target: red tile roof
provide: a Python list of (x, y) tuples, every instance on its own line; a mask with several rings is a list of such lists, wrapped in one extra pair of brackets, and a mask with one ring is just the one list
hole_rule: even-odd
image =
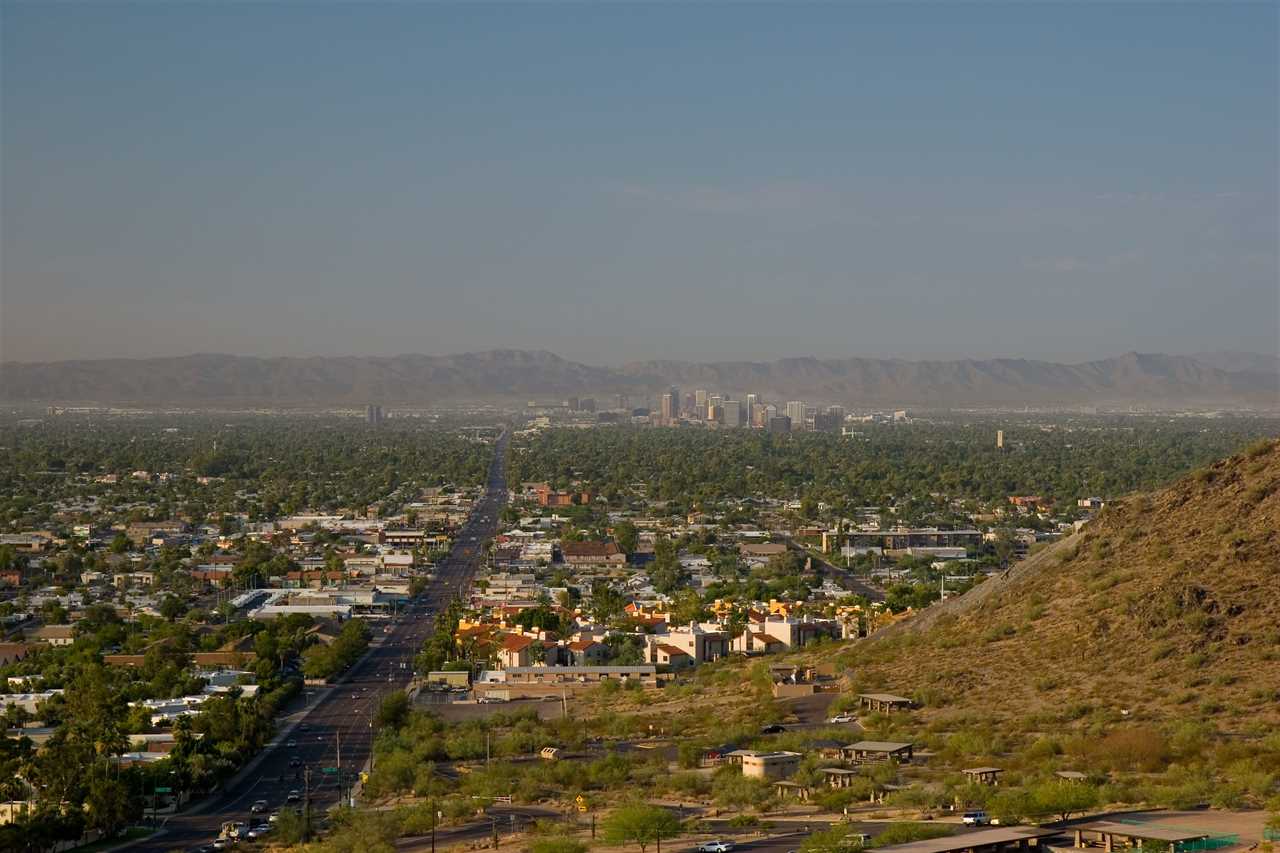
[(533, 643), (533, 639), (526, 636), (514, 634), (510, 634), (503, 637), (502, 648), (507, 651), (517, 652), (526, 648)]

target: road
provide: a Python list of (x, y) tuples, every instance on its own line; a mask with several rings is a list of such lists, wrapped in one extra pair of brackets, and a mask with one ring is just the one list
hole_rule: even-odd
[(789, 536), (783, 536), (784, 540), (788, 547), (799, 552), (802, 556), (813, 558), (824, 575), (832, 577), (846, 589), (855, 594), (865, 596), (870, 602), (884, 602), (885, 594), (882, 590), (870, 585), (865, 581), (855, 576), (852, 572), (829, 561), (813, 552), (808, 550)]
[(369, 650), (336, 685), (308, 692), (308, 709), (296, 708), (279, 735), (257, 760), (257, 766), (234, 786), (195, 805), (188, 814), (179, 814), (165, 823), (164, 832), (127, 848), (142, 851), (165, 851), (207, 843), (216, 837), (224, 820), (250, 820), (250, 806), (258, 799), (266, 800), (271, 810), (282, 807), (293, 790), (304, 798), (309, 787), (313, 815), (338, 802), (338, 774), (325, 768), (339, 769), (345, 778), (344, 791), (369, 759), (374, 716), (384, 694), (406, 687), (413, 674), (413, 658), (431, 628), (431, 620), (457, 596), (467, 591), (483, 558), (487, 541), (497, 531), (498, 517), (506, 499), (505, 462), (508, 433), (504, 432), (497, 442), (485, 489), (456, 538), (450, 556), (437, 566), (435, 581), (411, 603), (385, 634), (378, 624)]

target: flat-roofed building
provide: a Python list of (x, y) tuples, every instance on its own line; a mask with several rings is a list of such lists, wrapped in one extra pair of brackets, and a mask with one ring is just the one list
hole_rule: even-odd
[(1075, 848), (1098, 847), (1109, 853), (1116, 848), (1142, 847), (1144, 841), (1153, 841), (1168, 845), (1172, 851), (1181, 851), (1186, 845), (1207, 840), (1211, 835), (1204, 831), (1132, 821), (1126, 822), (1100, 820), (1075, 824), (1070, 827)]
[(657, 671), (655, 665), (630, 665), (626, 666), (522, 666), (505, 668), (507, 684), (551, 684), (567, 686), (586, 686), (605, 681), (638, 681), (643, 684), (654, 685), (657, 681)]
[(1010, 853), (1031, 849), (1039, 849), (1045, 839), (1060, 834), (1061, 830), (1045, 829), (1034, 827), (1002, 827), (970, 832), (960, 832), (955, 835), (886, 846), (878, 849), (892, 853)]
[(802, 757), (800, 753), (788, 751), (770, 751), (738, 750), (729, 754), (734, 763), (741, 764), (743, 776), (768, 780), (784, 779), (795, 773)]
[(1004, 771), (1000, 768), (987, 766), (982, 767), (966, 768), (961, 771), (970, 781), (978, 784), (991, 785), (997, 785), (999, 780), (999, 775)]
[(867, 763), (896, 761), (900, 763), (909, 763), (913, 756), (913, 744), (901, 742), (867, 741), (860, 741), (843, 747), (841, 751), (844, 758), (849, 761), (857, 763)]
[(868, 693), (858, 695), (861, 706), (873, 711), (886, 712), (897, 710), (906, 710), (911, 708), (913, 703), (910, 698), (884, 693)]

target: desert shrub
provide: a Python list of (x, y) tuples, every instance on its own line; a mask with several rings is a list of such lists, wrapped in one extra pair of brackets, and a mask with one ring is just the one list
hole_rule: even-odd
[(576, 839), (560, 837), (562, 838), (539, 838), (532, 841), (527, 848), (530, 853), (586, 853), (588, 845)]
[(1063, 747), (1057, 739), (1046, 736), (1039, 738), (1024, 751), (1024, 756), (1030, 763), (1043, 763), (1062, 753)]
[(712, 791), (716, 802), (722, 806), (733, 807), (759, 807), (765, 805), (772, 797), (772, 788), (769, 783), (761, 779), (745, 777), (739, 772), (717, 773), (712, 784)]
[(941, 824), (934, 824), (907, 822), (898, 822), (890, 824), (870, 842), (870, 847), (882, 847), (898, 844), (947, 836), (953, 833), (953, 827)]

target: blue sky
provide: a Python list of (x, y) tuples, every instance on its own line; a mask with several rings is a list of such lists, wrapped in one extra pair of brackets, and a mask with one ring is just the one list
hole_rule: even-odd
[(543, 348), (597, 364), (644, 358), (766, 359), (789, 355), (1092, 358), (1131, 350), (1183, 352), (1222, 348), (1277, 352), (1280, 321), (1277, 251), (1277, 6), (1273, 4), (740, 4), (114, 3), (3, 4), (0, 64), (0, 355), (17, 361), (218, 351), (265, 355), (441, 353), (504, 347)]

